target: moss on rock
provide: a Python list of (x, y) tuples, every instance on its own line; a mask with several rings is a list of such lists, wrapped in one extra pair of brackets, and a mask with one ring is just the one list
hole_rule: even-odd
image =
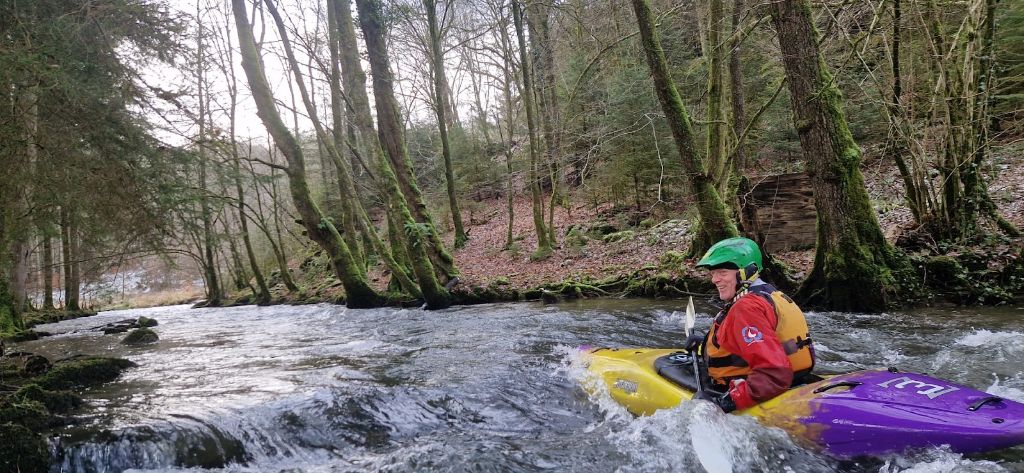
[(125, 359), (100, 357), (85, 357), (55, 364), (52, 370), (45, 375), (38, 378), (36, 382), (42, 388), (52, 390), (60, 390), (76, 388), (92, 387), (115, 380), (125, 369), (136, 366), (133, 362)]
[(605, 235), (602, 239), (605, 243), (614, 243), (631, 240), (636, 237), (636, 232), (632, 230), (625, 230), (622, 231)]
[(40, 403), (53, 413), (65, 413), (83, 405), (83, 400), (78, 396), (68, 391), (54, 391), (46, 390), (34, 383), (23, 385), (11, 398), (22, 401), (32, 401)]
[(154, 343), (159, 341), (159, 337), (155, 332), (148, 328), (139, 328), (128, 333), (121, 341), (122, 344), (129, 345), (140, 345)]
[(0, 472), (15, 472), (26, 473), (47, 472), (49, 468), (49, 455), (45, 439), (21, 425), (10, 423), (0, 423)]
[(40, 431), (50, 426), (53, 422), (53, 417), (42, 403), (36, 401), (10, 398), (0, 402), (0, 424), (5, 423), (11, 423), (21, 425), (33, 431)]
[(154, 319), (143, 316), (141, 316), (137, 319), (137, 323), (140, 328), (148, 328), (158, 326), (158, 321)]

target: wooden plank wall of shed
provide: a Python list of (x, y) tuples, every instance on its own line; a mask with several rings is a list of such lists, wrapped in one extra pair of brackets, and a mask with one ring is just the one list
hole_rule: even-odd
[(758, 240), (768, 252), (809, 248), (814, 246), (816, 241), (816, 213), (810, 180), (804, 172), (778, 175), (754, 177), (749, 180), (754, 187), (746, 192), (741, 192), (745, 218), (744, 224), (745, 228), (753, 228)]

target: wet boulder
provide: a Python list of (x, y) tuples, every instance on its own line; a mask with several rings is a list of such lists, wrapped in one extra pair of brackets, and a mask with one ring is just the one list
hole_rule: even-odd
[(140, 316), (137, 320), (137, 327), (142, 328), (147, 328), (154, 327), (158, 326), (158, 321), (154, 319), (143, 316)]
[(50, 361), (44, 357), (30, 352), (20, 352), (11, 352), (6, 354), (0, 358), (0, 380), (4, 376), (12, 376), (22, 378), (26, 378), (39, 375), (44, 373), (50, 369), (51, 365)]
[(82, 398), (68, 391), (52, 391), (46, 390), (34, 383), (24, 385), (13, 394), (12, 398), (20, 402), (36, 402), (41, 404), (47, 408), (50, 412), (57, 413), (66, 413), (84, 404)]
[(44, 389), (53, 390), (92, 387), (115, 380), (125, 369), (136, 366), (136, 364), (126, 359), (101, 357), (82, 357), (58, 362), (50, 371), (36, 380), (37, 384)]
[(139, 328), (131, 332), (121, 340), (121, 343), (127, 345), (140, 345), (154, 343), (158, 341), (159, 339), (158, 335), (153, 331), (147, 328)]
[(558, 293), (550, 291), (546, 289), (541, 289), (541, 299), (544, 304), (554, 304), (559, 302), (560, 300)]
[(97, 328), (105, 334), (110, 334), (123, 333), (138, 327), (138, 323), (137, 319), (127, 319), (107, 324)]

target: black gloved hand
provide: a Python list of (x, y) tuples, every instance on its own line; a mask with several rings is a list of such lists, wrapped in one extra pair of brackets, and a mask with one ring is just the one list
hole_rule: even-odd
[(706, 390), (696, 392), (693, 398), (695, 400), (703, 400), (711, 402), (727, 413), (736, 410), (736, 404), (728, 393), (720, 395)]
[(688, 352), (692, 353), (696, 353), (698, 349), (703, 343), (706, 337), (706, 333), (695, 332), (689, 335), (684, 343), (684, 347)]

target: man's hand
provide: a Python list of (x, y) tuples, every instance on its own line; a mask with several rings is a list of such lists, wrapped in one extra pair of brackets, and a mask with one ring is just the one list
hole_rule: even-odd
[(736, 410), (736, 405), (735, 403), (728, 393), (721, 395), (708, 391), (704, 390), (696, 393), (693, 398), (695, 400), (699, 399), (711, 402), (727, 413)]
[(695, 332), (688, 336), (684, 344), (684, 348), (691, 353), (696, 353), (702, 344), (703, 344), (706, 337), (706, 334), (699, 332)]

